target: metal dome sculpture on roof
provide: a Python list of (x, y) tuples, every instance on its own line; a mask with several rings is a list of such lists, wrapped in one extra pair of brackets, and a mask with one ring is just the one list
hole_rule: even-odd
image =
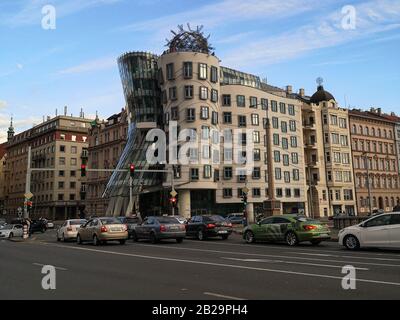
[(183, 25), (178, 25), (178, 31), (176, 32), (171, 29), (171, 33), (175, 36), (170, 40), (166, 39), (167, 43), (166, 45), (169, 49), (169, 52), (177, 52), (181, 51), (190, 52), (198, 52), (207, 54), (211, 54), (214, 49), (215, 48), (211, 47), (208, 41), (211, 35), (205, 36), (203, 32), (202, 33), (203, 26), (197, 26), (195, 30), (192, 29), (189, 24), (187, 24), (188, 30), (184, 29)]

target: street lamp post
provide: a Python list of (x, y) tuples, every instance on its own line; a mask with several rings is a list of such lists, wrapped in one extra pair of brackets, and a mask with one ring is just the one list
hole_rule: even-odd
[(371, 188), (370, 184), (369, 169), (369, 165), (367, 155), (368, 154), (364, 153), (362, 155), (364, 159), (364, 162), (366, 167), (367, 177), (366, 181), (367, 181), (368, 194), (369, 210), (370, 216), (372, 213), (372, 205)]

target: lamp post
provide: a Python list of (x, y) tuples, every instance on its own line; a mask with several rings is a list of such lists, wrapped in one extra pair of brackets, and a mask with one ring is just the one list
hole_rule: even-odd
[(367, 153), (364, 152), (362, 155), (362, 156), (364, 159), (364, 163), (366, 168), (367, 176), (367, 182), (369, 206), (369, 210), (370, 216), (372, 213), (372, 206), (371, 189), (370, 183), (369, 170), (369, 165), (368, 160)]

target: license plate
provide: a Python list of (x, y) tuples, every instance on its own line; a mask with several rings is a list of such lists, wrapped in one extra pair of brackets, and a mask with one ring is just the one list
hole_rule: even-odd
[(226, 234), (229, 232), (224, 230), (223, 230), (218, 232), (220, 234)]
[(320, 234), (320, 237), (329, 237), (329, 235), (327, 234)]
[(119, 232), (122, 230), (119, 228), (111, 228), (111, 231), (114, 232)]

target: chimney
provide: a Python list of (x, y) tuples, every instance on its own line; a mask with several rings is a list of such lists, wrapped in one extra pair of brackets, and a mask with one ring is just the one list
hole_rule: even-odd
[(286, 88), (287, 95), (288, 94), (292, 94), (293, 89), (291, 85), (287, 85)]
[(392, 117), (396, 116), (395, 112), (391, 112), (391, 116), (394, 116)]
[(43, 114), (43, 124), (45, 121), (45, 116)]
[(67, 106), (65, 106), (64, 109), (64, 116), (67, 116)]
[(56, 109), (55, 111), (55, 115), (57, 118), (58, 114), (58, 109)]
[(371, 107), (370, 110), (370, 112), (375, 113), (376, 113), (376, 112), (375, 108)]
[(382, 109), (380, 108), (379, 109), (378, 107), (377, 112), (380, 116), (382, 113)]
[(306, 89), (303, 88), (299, 89), (299, 93), (300, 97), (304, 97), (305, 95), (305, 90)]
[(51, 117), (49, 116), (47, 116), (47, 121), (50, 121), (51, 119)]

